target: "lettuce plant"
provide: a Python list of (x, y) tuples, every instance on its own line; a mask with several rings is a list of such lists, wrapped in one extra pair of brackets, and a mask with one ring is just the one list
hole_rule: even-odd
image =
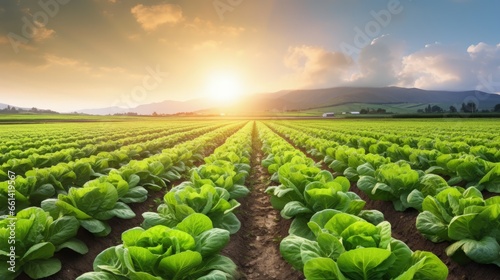
[(408, 208), (414, 208), (420, 211), (423, 199), (428, 195), (434, 195), (443, 189), (449, 188), (447, 182), (440, 176), (433, 174), (426, 174), (413, 170), (407, 162), (403, 161), (393, 163), (385, 164), (376, 169), (367, 163), (358, 167), (358, 171), (360, 178), (357, 184), (358, 188), (365, 192), (369, 198), (375, 200), (392, 201), (397, 211), (403, 211)]
[(381, 279), (446, 279), (448, 270), (438, 257), (431, 253), (418, 251), (412, 252), (405, 243), (391, 237), (391, 225), (385, 221), (374, 225), (356, 216), (335, 210), (324, 210), (315, 214), (308, 224), (315, 238), (309, 239), (293, 235), (287, 237), (280, 243), (280, 250), (284, 258), (295, 268), (304, 272), (307, 279), (358, 279), (362, 280)]
[(228, 258), (220, 255), (219, 251), (228, 243), (230, 235), (228, 231), (214, 227), (209, 217), (196, 213), (188, 216), (173, 228), (157, 225), (146, 230), (138, 227), (128, 230), (122, 234), (123, 244), (106, 249), (97, 256), (93, 263), (94, 272), (85, 273), (76, 279), (81, 280), (124, 279), (165, 279), (169, 280), (182, 279), (215, 280), (229, 280), (237, 278), (236, 265)]
[(500, 197), (497, 196), (484, 200), (480, 191), (473, 186), (465, 190), (458, 188), (449, 188), (442, 191), (435, 196), (427, 196), (424, 200), (422, 206), (424, 211), (417, 217), (416, 225), (418, 230), (427, 238), (434, 242), (449, 241), (456, 241), (446, 249), (446, 253), (459, 263), (465, 263), (470, 261), (474, 261), (480, 263), (491, 263), (500, 266)]
[(111, 230), (110, 225), (104, 221), (111, 219), (115, 216), (124, 219), (129, 219), (135, 217), (135, 213), (124, 203), (119, 201), (119, 193), (117, 188), (112, 184), (108, 182), (101, 182), (95, 181), (84, 188), (70, 188), (67, 195), (60, 194), (57, 199), (49, 199), (45, 200), (41, 203), (41, 207), (55, 218), (63, 216), (73, 216), (77, 218), (83, 228), (94, 234), (100, 236), (105, 236), (109, 234)]
[[(86, 245), (75, 237), (79, 228), (79, 222), (75, 217), (67, 216), (54, 219), (48, 213), (37, 207), (32, 207), (19, 211), (15, 217), (5, 216), (0, 217), (0, 279), (14, 279), (23, 272), (33, 279), (38, 279), (50, 276), (58, 272), (61, 268), (61, 261), (54, 257), (54, 253), (66, 248), (82, 254), (87, 253), (88, 249)], [(13, 228), (11, 219), (15, 219), (15, 228)], [(8, 269), (14, 265), (14, 272)], [(11, 234), (14, 229), (15, 235)], [(14, 239), (9, 237), (14, 236)]]
[(231, 199), (237, 199), (246, 196), (250, 191), (244, 186), (245, 180), (249, 173), (250, 167), (248, 164), (240, 163), (233, 164), (232, 162), (221, 160), (217, 160), (207, 164), (203, 165), (197, 168), (192, 168), (192, 173), (191, 180), (197, 188), (205, 184), (210, 184), (214, 186), (226, 189), (229, 193)]
[(212, 221), (215, 227), (225, 229), (232, 233), (238, 232), (241, 224), (232, 211), (241, 205), (235, 200), (230, 198), (230, 194), (226, 189), (213, 186), (209, 184), (204, 185), (199, 188), (194, 187), (193, 183), (189, 182), (185, 182), (174, 188), (164, 196), (164, 203), (158, 206), (157, 212), (146, 212), (142, 214), (144, 218), (143, 227), (148, 228), (157, 225), (163, 225), (171, 227), (175, 226), (188, 216), (194, 213), (201, 213), (207, 215)]

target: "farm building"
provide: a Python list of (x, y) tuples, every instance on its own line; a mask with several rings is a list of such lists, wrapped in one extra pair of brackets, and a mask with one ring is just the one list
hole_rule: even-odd
[(324, 117), (334, 117), (334, 112), (326, 112), (328, 113), (323, 113), (322, 117), (323, 116)]

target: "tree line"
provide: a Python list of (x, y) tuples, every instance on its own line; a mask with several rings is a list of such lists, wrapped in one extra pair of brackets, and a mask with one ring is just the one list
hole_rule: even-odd
[[(481, 110), (480, 111), (475, 102), (469, 102), (467, 103), (462, 103), (462, 104), (459, 110), (456, 106), (450, 106), (448, 112), (453, 113), (461, 112), (465, 113), (490, 112), (500, 112), (500, 104), (496, 104), (492, 110), (483, 109)], [(417, 113), (441, 113), (446, 112), (444, 109), (437, 105), (435, 105), (431, 106), (430, 103), (426, 108), (422, 109), (418, 109)]]

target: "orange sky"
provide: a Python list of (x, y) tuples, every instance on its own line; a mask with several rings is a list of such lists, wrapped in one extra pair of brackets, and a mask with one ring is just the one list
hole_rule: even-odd
[(493, 28), (500, 26), (496, 1), (460, 1), (446, 0), (433, 4), (426, 4), (393, 0), (362, 1), (234, 0), (149, 1), (101, 0), (80, 1), (60, 0), (33, 1), (21, 0), (0, 2), (0, 102), (18, 106), (48, 108), (60, 111), (113, 106), (132, 107), (145, 103), (208, 97), (221, 100), (228, 99), (231, 94), (239, 95), (299, 88), (313, 88), (339, 86), (398, 86), (458, 90), (479, 89), (491, 92), (500, 92), (500, 38)]

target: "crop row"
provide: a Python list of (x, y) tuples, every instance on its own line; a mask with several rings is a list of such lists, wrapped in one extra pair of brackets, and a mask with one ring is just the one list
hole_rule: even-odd
[(354, 193), (349, 191), (350, 183), (345, 177), (334, 178), (330, 172), (318, 168), (314, 162), (264, 125), (259, 123), (259, 131), (263, 144), (263, 150), (269, 156), (262, 162), (280, 185), (271, 187), (266, 190), (271, 196), (272, 205), (281, 211), (281, 215), (286, 218), (294, 218), (288, 236), (281, 241), (280, 250), (284, 258), (296, 268), (304, 272), (306, 278), (310, 280), (318, 279), (446, 279), (448, 270), (438, 257), (427, 251), (413, 251), (403, 242), (391, 237), (391, 226), (377, 210), (363, 210), (365, 202)]
[(94, 261), (94, 272), (85, 273), (77, 279), (81, 280), (114, 279), (120, 277), (127, 279), (181, 279), (218, 280), (235, 279), (237, 275), (236, 265), (228, 258), (219, 254), (220, 250), (228, 243), (231, 234), (239, 230), (240, 223), (232, 211), (240, 205), (235, 199), (245, 196), (249, 190), (243, 185), (250, 169), (249, 160), (251, 152), (251, 136), (253, 123), (248, 123), (245, 127), (231, 137), (211, 155), (205, 158), (205, 164), (191, 170), (191, 178), (170, 190), (164, 197), (164, 202), (158, 207), (157, 212), (143, 212), (144, 221), (141, 227), (136, 227), (122, 233), (122, 244), (108, 248), (98, 255)]
[[(311, 150), (315, 156), (321, 155), (334, 171), (342, 172), (348, 176), (350, 180), (357, 181), (357, 186), (371, 199), (375, 200), (392, 201), (396, 210), (402, 211), (408, 208), (414, 208), (421, 212), (416, 221), (416, 227), (424, 236), (434, 242), (448, 241), (453, 243), (446, 250), (446, 254), (460, 263), (473, 262), (500, 265), (500, 220), (500, 196), (495, 196), (485, 200), (480, 191), (484, 188), (498, 192), (498, 183), (500, 179), (500, 164), (495, 164), (483, 178), (479, 180), (479, 185), (466, 188), (449, 186), (443, 178), (434, 174), (427, 174), (420, 170), (413, 170), (408, 162), (401, 160), (394, 162), (384, 161), (381, 156), (369, 154), (365, 155), (353, 149), (333, 152), (324, 142), (313, 139), (306, 141), (301, 141), (301, 131), (290, 129), (281, 130), (281, 132), (288, 135), (297, 146)], [(471, 167), (473, 172), (479, 168), (468, 164), (464, 168), (465, 172)], [(454, 161), (450, 160), (448, 165)]]
[[(337, 131), (332, 131), (325, 127), (308, 124), (304, 127), (306, 123), (294, 122), (295, 123), (281, 124), (294, 128), (306, 129), (310, 135), (331, 140), (350, 147), (364, 149), (366, 153), (373, 153), (384, 154), (387, 149), (391, 147), (398, 147), (405, 150), (409, 153), (417, 150), (426, 155), (434, 156), (444, 154), (457, 154), (461, 156), (469, 155), (474, 157), (478, 157), (486, 161), (495, 162), (500, 161), (500, 152), (496, 146), (487, 146), (480, 144), (470, 145), (464, 142), (451, 139), (446, 140), (424, 137), (405, 136), (401, 134), (386, 134), (378, 132), (361, 132), (356, 129), (348, 133)], [(486, 135), (481, 138), (477, 134), (474, 139), (480, 139), (488, 141)]]
[(52, 145), (59, 144), (65, 145), (88, 143), (93, 140), (96, 143), (110, 139), (120, 139), (116, 136), (128, 137), (141, 132), (147, 133), (148, 132), (153, 133), (162, 129), (167, 129), (180, 126), (178, 124), (172, 123), (167, 123), (159, 125), (158, 123), (150, 124), (143, 122), (129, 122), (125, 123), (115, 122), (105, 122), (101, 123), (81, 123), (76, 126), (70, 123), (58, 124), (42, 124), (19, 126), (14, 126), (6, 125), (2, 127), (5, 133), (0, 141), (0, 152), (6, 152), (14, 150), (28, 150), (32, 148), (41, 148), (43, 145), (45, 149), (53, 149)]
[(327, 122), (323, 121), (309, 122), (295, 122), (304, 126), (326, 129), (350, 136), (369, 137), (389, 141), (403, 145), (408, 145), (415, 147), (420, 142), (423, 144), (431, 143), (436, 140), (441, 141), (458, 142), (464, 146), (470, 145), (471, 146), (482, 145), (499, 148), (500, 146), (500, 136), (494, 132), (497, 125), (494, 121), (488, 122), (483, 121), (479, 122), (473, 120), (435, 124), (431, 120), (423, 123), (418, 123), (413, 121), (393, 122), (370, 121), (348, 122)]
[(290, 125), (284, 126), (277, 123), (268, 123), (275, 129), (281, 133), (287, 135), (295, 142), (309, 149), (314, 153), (325, 157), (325, 161), (332, 169), (354, 181), (359, 177), (356, 167), (368, 161), (375, 168), (390, 162), (404, 161), (408, 164), (408, 168), (431, 174), (436, 174), (447, 177), (449, 184), (454, 185), (462, 182), (478, 186), (481, 190), (486, 189), (491, 192), (500, 192), (500, 187), (491, 176), (497, 163), (481, 159), (475, 156), (461, 153), (442, 153), (436, 150), (424, 150), (391, 144), (378, 143), (375, 139), (371, 142), (363, 142), (363, 138), (356, 139), (353, 137), (354, 142), (363, 143), (356, 148), (351, 145), (343, 145), (331, 138), (327, 130), (294, 127)]
[[(18, 175), (15, 180), (17, 204), (19, 208), (31, 206), (31, 205), (38, 206), (41, 200), (52, 197), (57, 194), (66, 194), (72, 186), (80, 187), (90, 180), (108, 173), (113, 169), (124, 169), (132, 164), (137, 166), (138, 162), (131, 160), (151, 157), (152, 153), (157, 154), (161, 149), (166, 148), (179, 142), (191, 138), (195, 138), (220, 126), (220, 124), (174, 134), (147, 142), (124, 147), (118, 150), (110, 152), (102, 152), (87, 158), (83, 158), (67, 163), (61, 163), (47, 168), (31, 170), (25, 173), (25, 177)], [(3, 181), (0, 185), (0, 198), (6, 198), (8, 191), (8, 183)], [(5, 204), (0, 210), (0, 214), (6, 214)], [(0, 172), (0, 178), (4, 179), (9, 174)]]
[[(68, 161), (82, 155), (89, 156), (95, 153), (103, 151), (111, 151), (123, 146), (145, 141), (181, 131), (191, 129), (201, 124), (196, 124), (181, 126), (174, 126), (162, 128), (150, 129), (143, 128), (136, 131), (121, 131), (113, 129), (112, 134), (107, 133), (103, 135), (92, 137), (91, 135), (87, 135), (84, 139), (61, 143), (60, 141), (53, 141), (35, 148), (28, 148), (22, 147), (18, 149), (7, 147), (4, 152), (0, 157), (0, 164), (3, 164), (2, 169), (5, 170), (12, 166), (16, 166), (14, 160), (19, 160), (24, 158), (35, 157), (29, 159), (33, 162), (41, 162), (48, 165), (45, 161), (57, 158), (60, 160), (66, 159)], [(35, 166), (39, 168), (44, 166)], [(74, 137), (66, 137), (65, 139)]]
[[(59, 194), (57, 199), (47, 199), (41, 202), (41, 207), (30, 207), (17, 212), (15, 216), (11, 215), (5, 215), (0, 218), (0, 262), (2, 266), (0, 272), (0, 279), (14, 279), (23, 271), (32, 278), (37, 279), (52, 275), (61, 269), (61, 262), (53, 254), (64, 248), (71, 249), (82, 254), (87, 252), (87, 247), (82, 241), (75, 239), (78, 229), (82, 227), (97, 235), (107, 235), (111, 229), (106, 221), (113, 217), (125, 218), (132, 218), (136, 214), (123, 202), (130, 203), (144, 201), (147, 196), (147, 188), (159, 189), (173, 178), (180, 179), (180, 173), (185, 173), (195, 160), (199, 160), (206, 150), (219, 143), (241, 127), (243, 123), (233, 123), (212, 131), (192, 140), (178, 145), (173, 148), (164, 150), (162, 154), (140, 161), (132, 161), (126, 167), (119, 170), (112, 170), (109, 174), (88, 182), (82, 188), (70, 187), (67, 194)], [(8, 183), (12, 186), (15, 178), (11, 177)], [(8, 260), (15, 266), (9, 266)], [(15, 204), (16, 212), (19, 205)]]

